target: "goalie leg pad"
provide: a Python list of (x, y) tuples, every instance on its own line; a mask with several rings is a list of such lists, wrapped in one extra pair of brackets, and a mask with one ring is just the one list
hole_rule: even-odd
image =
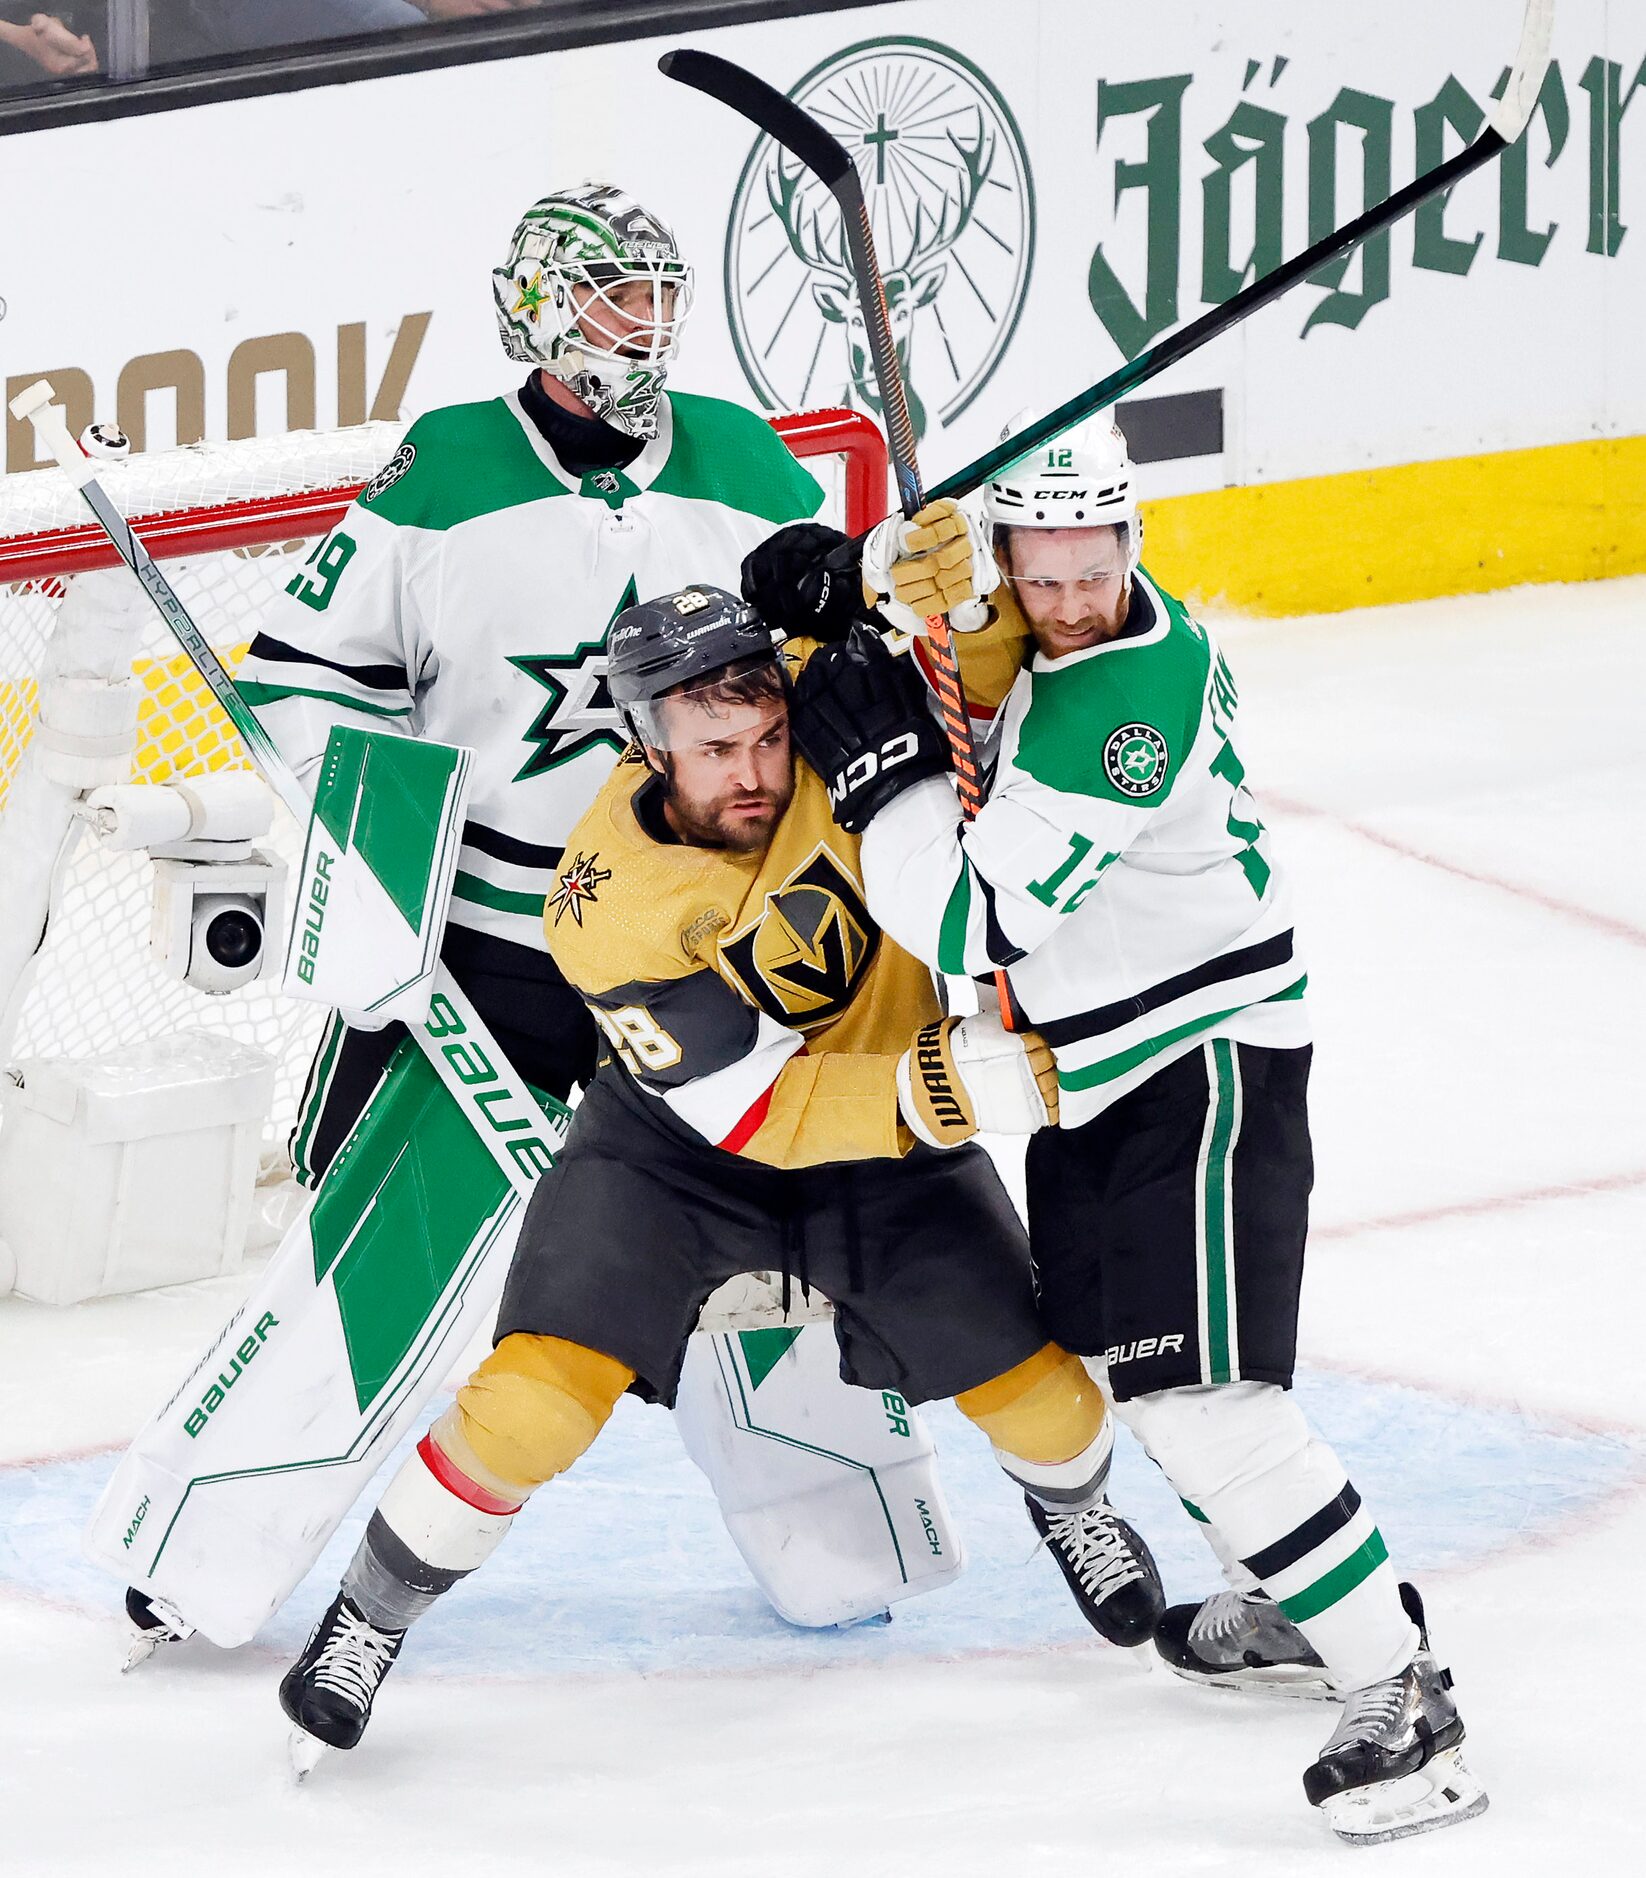
[(459, 1392), (456, 1405), (462, 1443), (453, 1442), (448, 1452), (460, 1452), (478, 1461), (482, 1477), (517, 1489), (520, 1498), (567, 1469), (592, 1443), (634, 1378), (634, 1371), (609, 1356), (557, 1337), (518, 1333), (507, 1335)]
[(1010, 1472), (1023, 1462), (1043, 1468), (1082, 1460), (1100, 1437), (1106, 1419), (1102, 1392), (1078, 1358), (1050, 1342), (1012, 1369), (954, 1398), (957, 1407), (986, 1434)]

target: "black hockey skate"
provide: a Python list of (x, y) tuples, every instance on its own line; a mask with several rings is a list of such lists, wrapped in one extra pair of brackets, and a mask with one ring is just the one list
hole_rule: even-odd
[(125, 1596), (125, 1610), (131, 1628), (128, 1633), (126, 1657), (122, 1665), (122, 1673), (127, 1673), (144, 1663), (162, 1646), (182, 1641), (193, 1634), (193, 1627), (186, 1623), (176, 1611), (162, 1600), (155, 1599), (134, 1587), (128, 1587)]
[(1024, 1495), (1032, 1521), (1049, 1548), (1087, 1621), (1107, 1640), (1121, 1647), (1134, 1648), (1148, 1641), (1165, 1607), (1161, 1583), (1152, 1554), (1140, 1535), (1102, 1497), (1082, 1511), (1050, 1511), (1030, 1494)]
[(1260, 1591), (1225, 1590), (1202, 1602), (1177, 1605), (1167, 1609), (1154, 1630), (1155, 1648), (1168, 1667), (1187, 1680), (1210, 1686), (1261, 1689), (1296, 1697), (1324, 1699), (1336, 1696), (1321, 1659), (1298, 1628)]
[(1338, 1837), (1355, 1844), (1380, 1843), (1433, 1830), (1475, 1816), (1487, 1808), (1488, 1796), (1460, 1759), (1465, 1728), (1451, 1695), (1452, 1674), (1437, 1663), (1429, 1647), (1421, 1601), (1411, 1585), (1400, 1586), (1403, 1603), (1420, 1632), (1420, 1649), (1402, 1673), (1350, 1693), (1340, 1723), (1314, 1764), (1303, 1774), (1306, 1797), (1323, 1812)]
[(298, 1728), (291, 1745), (294, 1768), (300, 1779), (315, 1765), (324, 1748), (352, 1749), (363, 1735), (379, 1685), (397, 1657), (405, 1637), (404, 1630), (381, 1630), (374, 1626), (341, 1592), (314, 1629), (304, 1651), (279, 1684), (281, 1707)]

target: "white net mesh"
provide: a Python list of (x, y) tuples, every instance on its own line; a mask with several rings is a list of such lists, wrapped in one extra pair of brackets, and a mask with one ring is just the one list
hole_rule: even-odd
[[(201, 445), (100, 465), (98, 478), (120, 510), (130, 518), (229, 671), (236, 670), (270, 600), (363, 483), (389, 459), (404, 432), (402, 425), (373, 424), (330, 433), (299, 432), (229, 444)], [(12, 1058), (98, 1055), (187, 1027), (222, 1032), (269, 1051), (277, 1060), (276, 1100), (264, 1145), (282, 1143), (291, 1126), (325, 1012), (313, 1005), (283, 998), (265, 983), (219, 997), (198, 992), (159, 971), (148, 951), (153, 865), (146, 856), (105, 852), (86, 839), (69, 867), (10, 1051)], [(66, 584), (90, 562), (115, 559), (66, 478), (53, 468), (0, 479), (0, 815), (34, 725), (41, 660)], [(147, 625), (133, 668), (143, 691), (131, 780), (155, 782), (248, 763), (238, 738), (156, 616)], [(825, 511), (861, 529), (884, 508), (884, 467), (843, 460), (849, 439), (834, 418), (862, 426), (863, 420), (829, 412), (777, 423), (797, 454), (806, 457), (830, 497)], [(271, 845), (295, 864), (301, 835), (279, 808)], [(5, 917), (6, 883), (0, 880), (0, 918)]]
[[(404, 427), (380, 424), (329, 434), (308, 433), (172, 451), (103, 466), (99, 477), (120, 509), (136, 519), (184, 602), (231, 672), (238, 667), (265, 607), (327, 524), (314, 513), (343, 506), (392, 453)], [(229, 1034), (271, 1052), (279, 1067), (269, 1146), (289, 1131), (324, 1012), (259, 984), (222, 996), (206, 996), (159, 971), (147, 948), (154, 867), (146, 855), (107, 853), (86, 839), (71, 863), (13, 1042), (12, 1057), (96, 1055), (188, 1027)], [(72, 566), (100, 536), (84, 528), (84, 504), (59, 471), (45, 470), (0, 481), (0, 813), (33, 727), (40, 661)], [(156, 617), (147, 627), (133, 668), (143, 687), (131, 780), (157, 782), (247, 763), (238, 738)], [(270, 844), (295, 863), (300, 833), (281, 809)], [(243, 544), (209, 553), (188, 552), (197, 542), (230, 526)], [(336, 492), (334, 502), (293, 505), (280, 499), (311, 491)]]

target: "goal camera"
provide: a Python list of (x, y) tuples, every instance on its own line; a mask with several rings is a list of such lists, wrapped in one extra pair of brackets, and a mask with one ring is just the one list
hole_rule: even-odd
[(237, 990), (261, 978), (278, 974), (279, 946), (270, 947), (269, 932), (280, 936), (284, 931), (285, 863), (258, 848), (247, 859), (231, 862), (157, 858), (150, 949), (164, 971), (198, 990), (219, 995)]

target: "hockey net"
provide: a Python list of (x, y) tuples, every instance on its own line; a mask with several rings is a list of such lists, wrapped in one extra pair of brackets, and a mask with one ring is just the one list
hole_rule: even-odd
[[(231, 673), (237, 669), (270, 601), (399, 443), (405, 426), (378, 423), (327, 433), (301, 432), (220, 445), (198, 445), (103, 465), (98, 475), (116, 505), (128, 516)], [(187, 1027), (225, 1033), (268, 1052), (276, 1061), (276, 1095), (264, 1142), (271, 1149), (286, 1139), (325, 1014), (318, 1007), (281, 997), (267, 980), (218, 997), (201, 993), (162, 972), (147, 951), (154, 866), (145, 853), (111, 853), (84, 839), (70, 863), (17, 1022), (10, 1058), (95, 1056)], [(50, 468), (0, 480), (0, 815), (35, 724), (40, 668), (57, 606), (76, 575), (118, 562), (62, 473)], [(148, 624), (132, 669), (142, 689), (131, 781), (157, 783), (248, 763), (238, 736), (157, 618)], [(795, 454), (809, 460), (831, 498), (826, 512), (856, 533), (885, 513), (886, 455), (877, 427), (859, 413), (827, 410), (774, 420)], [(301, 834), (280, 810), (270, 845), (295, 864)], [(0, 918), (8, 894), (0, 880)]]

